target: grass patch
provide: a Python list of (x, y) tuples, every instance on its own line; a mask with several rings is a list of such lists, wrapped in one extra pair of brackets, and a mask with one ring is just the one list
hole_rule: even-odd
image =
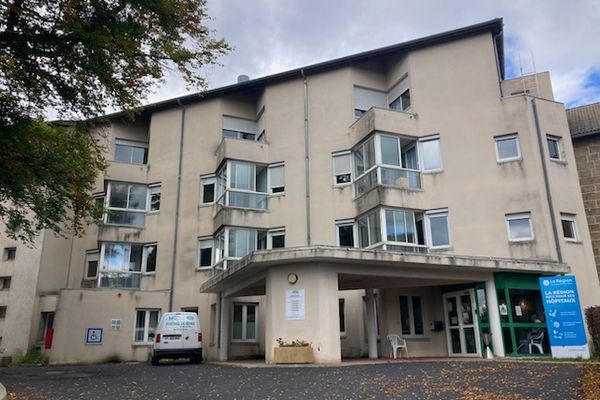
[(583, 395), (585, 400), (597, 400), (600, 392), (600, 365), (591, 365), (587, 367), (587, 368), (582, 377)]
[(47, 365), (49, 361), (49, 357), (45, 354), (39, 349), (35, 348), (31, 348), (24, 354), (17, 352), (13, 358), (13, 366), (40, 366)]

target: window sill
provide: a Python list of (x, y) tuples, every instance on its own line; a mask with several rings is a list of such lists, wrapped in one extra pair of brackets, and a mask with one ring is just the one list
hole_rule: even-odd
[(147, 215), (155, 215), (160, 214), (160, 211), (158, 210), (156, 211), (151, 211), (147, 212)]
[(144, 272), (140, 275), (143, 277), (147, 277), (154, 276), (156, 275), (156, 272), (154, 271), (152, 272)]
[(206, 208), (214, 206), (215, 203), (213, 202), (211, 203), (200, 203), (198, 207), (201, 208)]
[(121, 224), (116, 224), (106, 223), (102, 223), (102, 225), (106, 227), (123, 228), (139, 229), (143, 229), (146, 227), (144, 226), (140, 226)]
[(200, 272), (212, 270), (214, 269), (214, 266), (208, 266), (204, 267), (197, 267), (194, 269), (198, 272)]
[(335, 188), (344, 189), (342, 188), (351, 187), (353, 183), (354, 182), (350, 182), (346, 183), (336, 184), (334, 183), (332, 187)]
[(272, 193), (268, 195), (269, 198), (278, 197), (284, 197), (286, 193), (284, 192), (280, 192), (276, 193)]
[(566, 160), (564, 159), (556, 159), (550, 158), (550, 161), (560, 165), (566, 166), (568, 164)]
[(582, 243), (582, 241), (578, 239), (568, 239), (566, 238), (564, 239), (566, 243), (581, 245)]
[(342, 339), (346, 339), (347, 337), (347, 333), (345, 332), (340, 332), (340, 338)]
[(146, 167), (150, 164), (149, 163), (143, 164), (145, 163), (133, 163), (122, 161), (114, 160), (110, 160), (111, 163), (115, 163), (125, 165), (130, 165), (135, 166)]
[(231, 344), (234, 345), (240, 345), (253, 346), (258, 345), (258, 341), (254, 340), (231, 340)]
[(520, 162), (524, 159), (522, 157), (519, 157), (515, 158), (511, 158), (499, 160), (497, 160), (497, 164), (502, 165), (500, 164), (505, 164), (515, 162)]
[(422, 170), (420, 171), (422, 175), (430, 175), (439, 174), (445, 171), (444, 170), (442, 167), (442, 169), (430, 170)]
[(450, 251), (454, 251), (453, 246), (449, 245), (450, 246), (442, 246), (434, 247), (430, 247), (427, 249), (431, 252), (439, 252)]
[(535, 242), (535, 238), (530, 238), (526, 239), (509, 239), (509, 244), (515, 245), (528, 244), (534, 244)]
[(153, 342), (134, 342), (133, 344), (132, 342), (132, 347), (136, 348), (137, 347), (151, 347), (153, 346)]

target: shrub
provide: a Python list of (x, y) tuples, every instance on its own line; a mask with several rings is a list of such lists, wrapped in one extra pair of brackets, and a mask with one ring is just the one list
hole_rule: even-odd
[(585, 316), (589, 332), (592, 339), (593, 351), (595, 355), (600, 356), (600, 306), (594, 306), (586, 309), (585, 312)]
[(21, 353), (15, 353), (13, 365), (17, 366), (40, 365), (47, 365), (49, 361), (49, 357), (38, 348), (30, 348), (24, 355)]
[(276, 339), (276, 340), (279, 345), (279, 347), (305, 347), (309, 346), (309, 343), (305, 341), (299, 339), (288, 342), (285, 341), (281, 338)]

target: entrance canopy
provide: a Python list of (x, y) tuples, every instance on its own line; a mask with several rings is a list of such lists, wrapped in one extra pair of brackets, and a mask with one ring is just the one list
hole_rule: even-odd
[(547, 274), (563, 274), (571, 272), (568, 265), (551, 261), (437, 254), (398, 253), (385, 251), (324, 246), (303, 247), (258, 251), (251, 253), (226, 270), (217, 272), (199, 287), (201, 293), (215, 293), (222, 292), (227, 296), (265, 295), (265, 287), (266, 271), (272, 267), (297, 264), (324, 263), (335, 265), (338, 272), (340, 290), (367, 288), (377, 288), (411, 286), (423, 286), (452, 281), (456, 283), (467, 282), (482, 279), (491, 272), (513, 272)]

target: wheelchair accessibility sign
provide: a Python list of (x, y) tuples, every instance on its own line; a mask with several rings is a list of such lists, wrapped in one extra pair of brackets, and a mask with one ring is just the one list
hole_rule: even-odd
[(102, 344), (103, 336), (103, 328), (87, 328), (86, 330), (85, 343), (87, 345), (97, 345)]

